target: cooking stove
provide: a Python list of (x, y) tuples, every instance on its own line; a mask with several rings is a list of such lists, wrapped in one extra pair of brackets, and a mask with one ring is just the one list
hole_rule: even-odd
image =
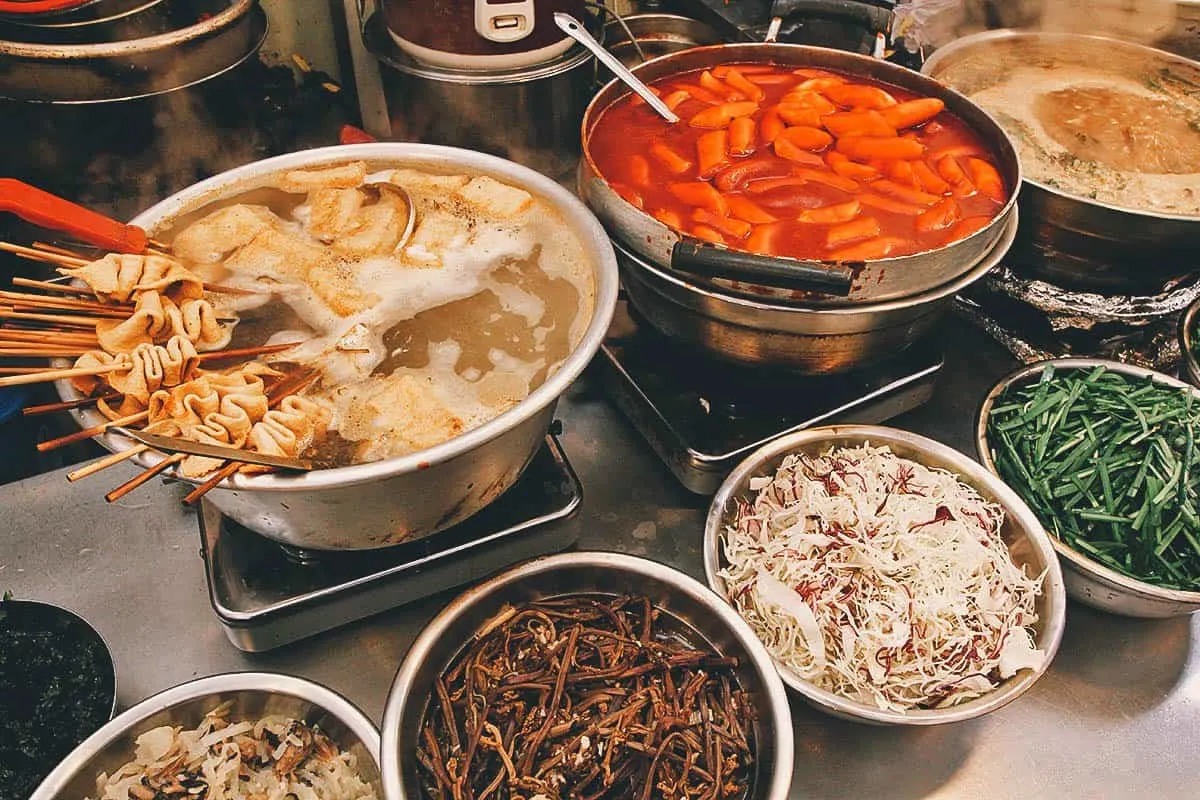
[(604, 389), (678, 479), (689, 491), (704, 495), (714, 493), (729, 472), (753, 450), (784, 435), (813, 426), (836, 423), (879, 423), (922, 405), (932, 396), (934, 383), (944, 363), (940, 345), (930, 340), (919, 342), (889, 360), (855, 372), (829, 376), (800, 375), (777, 369), (752, 368), (721, 362), (662, 336), (643, 321), (624, 299), (594, 365)]
[(340, 552), (298, 550), (275, 543), (222, 515), (211, 503), (203, 502), (199, 514), (202, 549), (211, 604), (230, 642), (243, 651), (260, 653), (491, 575), (515, 563), (568, 548), (578, 536), (557, 523), (573, 517), (582, 501), (582, 487), (553, 430), (517, 483), (491, 505), (457, 526), (419, 541), (379, 550)]

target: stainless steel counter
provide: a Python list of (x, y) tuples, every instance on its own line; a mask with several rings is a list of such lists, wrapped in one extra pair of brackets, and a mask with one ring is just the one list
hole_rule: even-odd
[[(1072, 603), (1062, 649), (1048, 674), (1024, 697), (992, 716), (955, 726), (915, 731), (866, 727), (827, 719), (793, 698), (797, 737), (793, 798), (1064, 798), (1190, 798), (1200, 795), (1200, 657), (1191, 642), (1200, 632), (1200, 618), (1144, 622), (1108, 616)], [(0, 587), (21, 596), (58, 602), (81, 613), (98, 628), (115, 652), (120, 707), (181, 681), (226, 670), (271, 669), (310, 678), (343, 692), (378, 722), (392, 678), (412, 638), (449, 598), (432, 598), (267, 654), (246, 655), (228, 643), (208, 604), (195, 517), (179, 505), (180, 487), (148, 487), (109, 507), (101, 495), (132, 473), (120, 466), (74, 486), (59, 471), (0, 488)], [(575, 520), (581, 549), (614, 549), (658, 559), (702, 579), (700, 544), (706, 502), (682, 490), (618, 413), (584, 380), (575, 386), (559, 410), (566, 429), (561, 440), (585, 487), (583, 510)], [(992, 381), (1011, 366), (1006, 355), (979, 334), (952, 322), (943, 334), (949, 345), (947, 365), (932, 403), (891, 423), (931, 436), (971, 453), (974, 408)]]

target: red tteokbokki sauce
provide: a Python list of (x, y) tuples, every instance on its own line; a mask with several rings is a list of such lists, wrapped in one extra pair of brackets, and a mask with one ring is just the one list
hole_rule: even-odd
[(809, 259), (868, 260), (906, 255), (934, 249), (966, 237), (988, 224), (1007, 202), (1010, 191), (980, 136), (935, 98), (925, 98), (895, 86), (825, 70), (759, 63), (726, 65), (677, 74), (653, 82), (651, 87), (682, 120), (674, 125), (667, 123), (632, 93), (606, 109), (590, 133), (588, 149), (598, 171), (623, 198), (675, 230), (735, 249), (770, 255)]

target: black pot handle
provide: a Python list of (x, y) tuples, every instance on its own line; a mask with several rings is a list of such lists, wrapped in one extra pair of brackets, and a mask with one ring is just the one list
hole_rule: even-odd
[[(892, 15), (890, 8), (884, 7), (859, 0), (774, 0), (771, 6), (771, 16), (786, 18), (793, 14), (798, 14), (856, 22), (870, 29), (874, 33), (886, 33), (890, 27)], [(890, 6), (895, 4), (885, 3)]]
[(736, 251), (694, 241), (680, 240), (672, 249), (671, 266), (679, 271), (706, 277), (714, 277), (760, 284), (768, 287), (817, 292), (846, 297), (851, 291), (854, 274), (850, 268), (834, 264), (828, 265)]

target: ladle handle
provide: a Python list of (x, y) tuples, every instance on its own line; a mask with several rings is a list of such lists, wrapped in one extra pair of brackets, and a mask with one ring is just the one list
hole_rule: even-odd
[(750, 282), (778, 288), (825, 293), (845, 297), (851, 292), (854, 274), (849, 268), (833, 264), (821, 265), (790, 259), (759, 255), (732, 250), (693, 241), (682, 240), (673, 245), (671, 266), (680, 271), (703, 276)]
[(591, 36), (581, 22), (569, 14), (562, 12), (555, 12), (553, 16), (556, 25), (568, 35), (586, 48), (621, 80), (644, 100), (661, 116), (670, 123), (679, 123), (679, 117), (673, 112), (638, 78)]
[(149, 242), (146, 231), (139, 227), (122, 223), (67, 200), (13, 178), (0, 178), (0, 212), (10, 212), (33, 225), (67, 234), (80, 241), (105, 250), (127, 253), (143, 253)]

